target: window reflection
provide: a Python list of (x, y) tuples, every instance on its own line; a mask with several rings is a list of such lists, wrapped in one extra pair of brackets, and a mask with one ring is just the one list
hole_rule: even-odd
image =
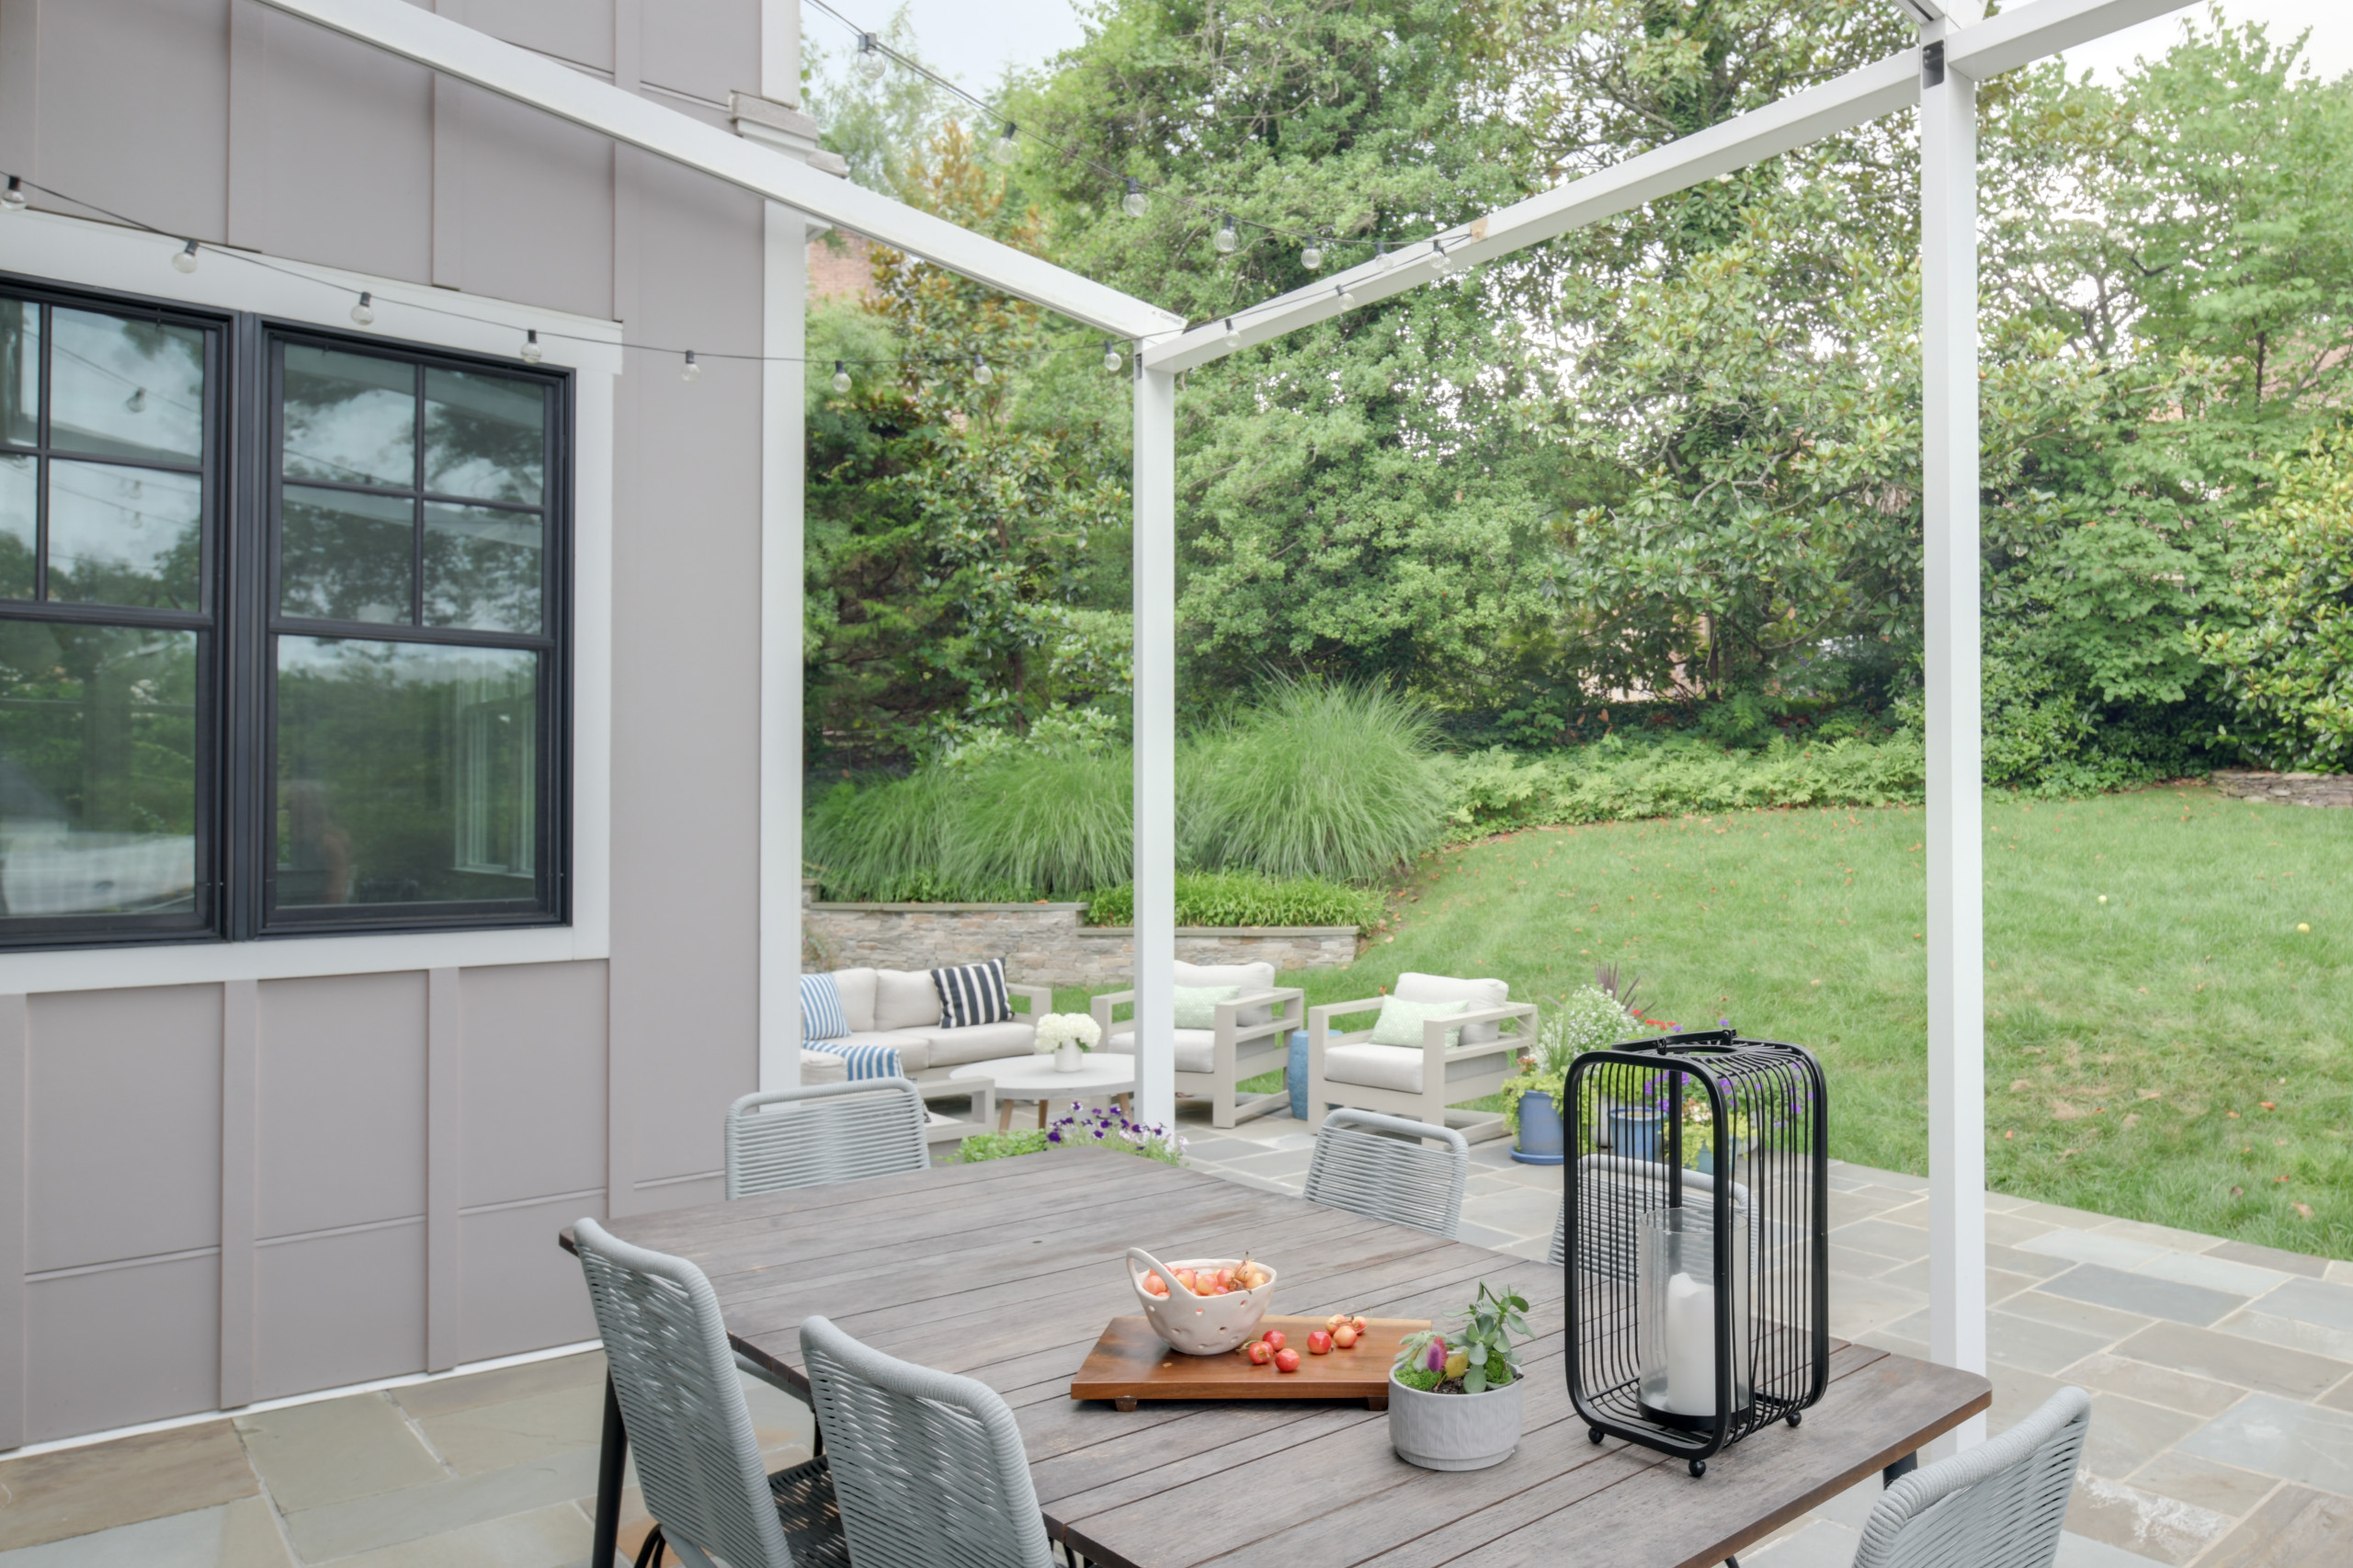
[(204, 334), (198, 329), (57, 307), (51, 311), (50, 446), (59, 449), (138, 460), (195, 464), (200, 458), (203, 443)]
[(275, 903), (279, 907), (399, 903), (532, 902), (536, 898), (539, 656), (527, 651), (281, 636), (278, 652), (278, 790)]
[(425, 620), (427, 625), (531, 633), (541, 631), (541, 554), (540, 515), (429, 502), (425, 508)]
[(385, 496), (287, 483), (282, 492), (279, 549), (280, 609), (287, 616), (390, 623), (409, 622), (413, 597), (415, 503), (405, 496)]
[(30, 599), (35, 595), (38, 462), (33, 457), (0, 455), (0, 598)]
[(0, 298), (0, 440), (28, 446), (37, 444), (38, 431), (40, 307), (32, 301)]
[(342, 483), (413, 486), (415, 481), (415, 366), (401, 361), (290, 343), (283, 349), (283, 472), (287, 476)]
[(199, 633), (6, 620), (0, 623), (0, 913), (14, 916), (186, 911), (193, 907), (196, 884), (196, 703)]
[(196, 474), (113, 465), (51, 460), (50, 470), (48, 597), (53, 600), (196, 610), (200, 606), (202, 486)]
[(542, 499), (547, 394), (541, 383), (476, 372), (430, 369), (426, 380), (426, 491), (436, 494), (536, 506)]

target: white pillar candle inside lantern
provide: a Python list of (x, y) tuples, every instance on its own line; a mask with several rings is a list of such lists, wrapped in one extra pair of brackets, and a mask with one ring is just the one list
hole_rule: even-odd
[[(1642, 1216), (1637, 1262), (1638, 1346), (1643, 1414), (1675, 1426), (1705, 1428), (1717, 1425), (1716, 1350), (1719, 1287), (1711, 1194), (1687, 1190), (1688, 1207), (1654, 1209)], [(1732, 1403), (1736, 1413), (1751, 1403), (1747, 1340), (1746, 1219), (1736, 1211), (1732, 1221)]]

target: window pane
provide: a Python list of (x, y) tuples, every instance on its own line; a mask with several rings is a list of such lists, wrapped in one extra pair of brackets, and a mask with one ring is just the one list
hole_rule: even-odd
[(542, 497), (546, 403), (544, 383), (482, 373), (431, 369), (426, 373), (426, 489), (433, 493), (537, 506)]
[(197, 633), (0, 621), (0, 909), (14, 916), (193, 910), (195, 881)]
[(199, 329), (61, 308), (51, 311), (50, 443), (53, 448), (150, 461), (197, 463), (202, 454), (203, 430), (204, 335)]
[(278, 639), (277, 905), (281, 908), (359, 903), (529, 901), (535, 899), (538, 659), (528, 652), (286, 637)]
[(202, 488), (195, 474), (52, 460), (50, 465), (49, 558), (48, 597), (52, 600), (188, 609), (199, 608)]
[(288, 476), (412, 487), (415, 481), (415, 368), (410, 363), (290, 344), (283, 349), (283, 471)]
[(28, 446), (38, 443), (40, 306), (29, 301), (0, 298), (0, 440)]
[(0, 597), (29, 600), (34, 595), (34, 553), (36, 547), (38, 464), (30, 456), (0, 456)]
[(283, 485), (279, 551), (280, 612), (287, 616), (405, 624), (411, 619), (414, 569), (414, 503), (407, 499), (289, 484)]
[(532, 633), (541, 631), (541, 528), (540, 515), (428, 502), (425, 507), (425, 619), (426, 625)]

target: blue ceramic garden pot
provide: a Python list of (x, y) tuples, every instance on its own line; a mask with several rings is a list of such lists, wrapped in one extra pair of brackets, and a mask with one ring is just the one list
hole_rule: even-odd
[(1296, 1119), (1308, 1119), (1308, 1032), (1303, 1029), (1290, 1031), (1288, 1039), (1289, 1051), (1285, 1080), (1290, 1100), (1290, 1114)]
[(1664, 1142), (1665, 1119), (1659, 1113), (1614, 1108), (1608, 1112), (1611, 1152), (1615, 1156), (1638, 1160), (1658, 1160)]
[(1565, 1131), (1563, 1120), (1550, 1092), (1542, 1090), (1523, 1091), (1519, 1096), (1518, 1138), (1510, 1157), (1519, 1163), (1541, 1165), (1557, 1165), (1564, 1163)]

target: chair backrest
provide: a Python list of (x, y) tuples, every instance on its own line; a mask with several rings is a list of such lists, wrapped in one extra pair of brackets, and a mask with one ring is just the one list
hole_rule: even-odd
[(2090, 1415), (2089, 1398), (2080, 1388), (2063, 1387), (2042, 1406), (1995, 1438), (1903, 1477), (1882, 1494), (1865, 1527), (1854, 1568), (2050, 1568), (2056, 1554)]
[(1331, 1110), (1318, 1131), (1303, 1193), (1309, 1199), (1364, 1215), (1410, 1225), (1450, 1238), (1456, 1237), (1470, 1162), (1468, 1142), (1454, 1130), (1396, 1117), (1346, 1108)]
[(821, 1316), (811, 1316), (801, 1326), (801, 1348), (851, 1560), (861, 1568), (1053, 1568), (1051, 1551), (1013, 1413), (995, 1391), (973, 1380), (904, 1362), (866, 1346)]
[(791, 1561), (711, 1285), (693, 1262), (622, 1243), (585, 1217), (574, 1225), (574, 1234), (647, 1509), (688, 1561), (717, 1557), (734, 1568), (790, 1568)]
[(724, 1128), (726, 1197), (731, 1199), (786, 1189), (838, 1183), (927, 1167), (926, 1112), (915, 1085), (904, 1077), (856, 1080), (742, 1096), (727, 1109)]
[[(1583, 1272), (1629, 1283), (1634, 1278), (1637, 1235), (1631, 1221), (1643, 1210), (1667, 1207), (1670, 1199), (1669, 1168), (1664, 1164), (1613, 1154), (1586, 1154), (1578, 1159), (1578, 1187), (1580, 1197), (1580, 1262)], [(1701, 1205), (1712, 1201), (1716, 1185), (1711, 1175), (1688, 1168), (1681, 1173), (1688, 1201)], [(1565, 1261), (1566, 1194), (1556, 1225), (1552, 1261)], [(1733, 1183), (1734, 1214), (1746, 1216), (1750, 1204), (1746, 1184)], [(1752, 1228), (1750, 1250), (1755, 1255), (1764, 1244)], [(1643, 1201), (1629, 1205), (1625, 1199), (1629, 1190)]]

